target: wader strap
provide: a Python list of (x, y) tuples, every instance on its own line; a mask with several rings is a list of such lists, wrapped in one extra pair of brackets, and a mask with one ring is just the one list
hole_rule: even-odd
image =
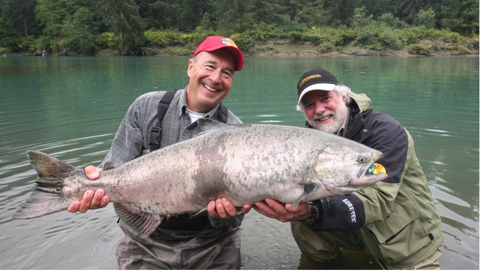
[(228, 117), (228, 110), (221, 102), (219, 105), (218, 113), (220, 121), (224, 123), (227, 123)]
[(161, 125), (169, 106), (175, 95), (175, 94), (178, 90), (179, 89), (175, 89), (166, 92), (160, 101), (158, 107), (158, 111), (157, 115), (159, 120), (158, 125), (159, 126), (153, 127), (152, 126), (150, 137), (150, 151), (152, 151), (156, 150), (160, 147), (161, 135)]
[[(150, 151), (156, 150), (160, 148), (161, 134), (161, 125), (169, 106), (175, 95), (178, 89), (174, 89), (166, 92), (160, 101), (158, 107), (158, 113), (157, 113), (159, 121), (157, 127), (152, 127), (150, 137)], [(217, 111), (220, 121), (227, 124), (228, 116), (228, 110), (221, 102)]]

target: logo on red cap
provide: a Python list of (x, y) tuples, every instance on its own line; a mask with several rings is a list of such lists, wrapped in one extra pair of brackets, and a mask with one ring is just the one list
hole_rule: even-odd
[(232, 52), (236, 60), (236, 66), (234, 70), (239, 71), (242, 69), (244, 61), (243, 54), (232, 39), (226, 37), (216, 36), (209, 36), (198, 46), (193, 56), (194, 58), (199, 52), (204, 51), (211, 52), (223, 48), (225, 48)]
[(221, 42), (226, 45), (228, 46), (232, 46), (238, 48), (236, 44), (233, 42), (234, 41), (228, 38), (224, 38), (220, 40), (222, 41)]

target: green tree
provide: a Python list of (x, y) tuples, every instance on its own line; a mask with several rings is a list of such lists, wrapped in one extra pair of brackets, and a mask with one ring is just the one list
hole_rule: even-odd
[(378, 18), (384, 14), (390, 13), (394, 16), (396, 15), (398, 7), (397, 6), (399, 2), (398, 0), (362, 0), (360, 6), (364, 6), (369, 12), (369, 14), (373, 15), (373, 18), (377, 19)]
[(373, 15), (367, 15), (367, 11), (366, 7), (362, 6), (362, 7), (354, 9), (353, 24), (354, 27), (359, 28), (365, 27), (371, 24), (373, 20)]
[(421, 10), (426, 10), (433, 9), (431, 10), (436, 11), (439, 9), (441, 0), (399, 0), (398, 9), (396, 16), (400, 18), (407, 23), (411, 25), (418, 25), (418, 15)]
[[(315, 45), (329, 41), (329, 47), (351, 41), (367, 46), (376, 43), (369, 49), (395, 43), (396, 36), (388, 33), (388, 29), (402, 29), (412, 25), (422, 25), (428, 28), (441, 28), (478, 37), (479, 21), (479, 0), (223, 0), (0, 0), (0, 45), (3, 51), (34, 51), (46, 48), (57, 52), (70, 50), (87, 54), (97, 50), (96, 44), (119, 50), (124, 54), (141, 54), (146, 43), (145, 30), (149, 30), (149, 41), (156, 39), (166, 46), (185, 44), (186, 40), (196, 42), (207, 34), (236, 35), (237, 39), (241, 40), (245, 48), (252, 45), (254, 39), (261, 40), (276, 38), (312, 41)], [(401, 32), (410, 34), (402, 39), (415, 41), (423, 30), (419, 28), (414, 31)], [(323, 28), (336, 29), (332, 33), (343, 33), (335, 38), (327, 37)], [(178, 32), (194, 34), (184, 36)]]
[(440, 22), (441, 27), (463, 34), (478, 35), (479, 27), (479, 4), (478, 0), (444, 0), (440, 11), (441, 23)]
[(212, 2), (213, 11), (209, 17), (214, 19), (213, 25), (215, 26), (215, 30), (219, 30), (223, 32), (229, 33), (236, 32), (242, 32), (252, 28), (254, 21), (251, 12), (254, 7), (251, 0), (220, 0)]
[(328, 13), (324, 7), (324, 0), (316, 0), (312, 1), (308, 0), (290, 0), (288, 4), (289, 9), (288, 13), (292, 21), (296, 24), (304, 24), (309, 27), (316, 26), (328, 26)]
[(263, 23), (276, 25), (288, 30), (292, 30), (302, 26), (324, 26), (328, 25), (330, 14), (324, 7), (325, 0), (264, 0), (259, 0), (251, 2), (254, 7), (252, 17), (255, 24)]
[(390, 12), (388, 12), (379, 16), (377, 20), (378, 22), (383, 23), (389, 27), (393, 28), (394, 29), (400, 29), (406, 27), (406, 23), (405, 23), (396, 17)]
[(43, 29), (42, 33), (49, 38), (53, 39), (54, 38), (62, 36), (61, 35), (62, 26), (67, 17), (72, 15), (77, 8), (77, 6), (74, 0), (59, 0), (55, 1), (45, 0), (37, 0), (37, 4), (35, 10), (36, 17), (42, 25)]
[(436, 17), (435, 11), (431, 8), (427, 9), (429, 10), (425, 10), (421, 9), (418, 14), (418, 21), (417, 25), (424, 26), (427, 28), (434, 28), (436, 23), (436, 20), (435, 15)]
[[(0, 3), (0, 17), (11, 22), (11, 25), (8, 26), (12, 30), (22, 34), (27, 39), (30, 33), (29, 25), (34, 25), (34, 12), (33, 12), (36, 2), (35, 0), (2, 0)], [(6, 27), (8, 25), (2, 25)]]
[(61, 32), (62, 36), (65, 40), (66, 49), (68, 50), (77, 51), (81, 53), (88, 54), (92, 53), (96, 50), (95, 39), (100, 33), (99, 31), (101, 26), (99, 18), (92, 9), (95, 6), (91, 5), (87, 7), (79, 7), (72, 16), (67, 16), (62, 26)]
[(140, 17), (144, 18), (146, 23), (146, 27), (150, 29), (157, 29), (161, 30), (170, 29), (178, 29), (178, 26), (181, 25), (180, 20), (180, 2), (185, 1), (171, 0), (137, 0), (139, 8), (139, 13)]
[(14, 26), (10, 19), (6, 18), (0, 17), (0, 25), (2, 26), (0, 29), (0, 48), (7, 48), (15, 52), (20, 51), (22, 46), (21, 45), (21, 35), (16, 31)]
[(353, 22), (352, 18), (354, 14), (354, 9), (362, 6), (361, 1), (355, 0), (324, 0), (324, 7), (327, 13), (331, 15), (328, 19), (330, 26), (336, 27), (334, 26), (346, 25), (348, 28)]
[(98, 0), (97, 4), (99, 11), (103, 16), (106, 24), (120, 39), (120, 49), (123, 55), (133, 55), (142, 54), (142, 47), (145, 45), (146, 41), (144, 34), (145, 27), (145, 23), (139, 15), (139, 8), (134, 0)]
[(95, 49), (95, 37), (99, 34), (101, 26), (101, 19), (96, 12), (95, 5), (96, 0), (58, 0), (54, 1), (48, 0), (37, 0), (37, 4), (35, 8), (36, 17), (40, 21), (43, 28), (44, 44), (45, 48), (55, 51), (76, 51), (80, 53), (92, 53)]
[(173, 29), (186, 32), (190, 32), (200, 25), (204, 16), (207, 12), (211, 13), (215, 11), (212, 5), (217, 1), (210, 0), (137, 0), (140, 16), (145, 19), (147, 29), (162, 30)]
[(293, 25), (290, 17), (288, 14), (289, 9), (288, 4), (289, 0), (260, 0), (253, 3), (255, 7), (255, 12), (253, 16), (257, 24), (262, 22), (266, 24), (270, 24), (279, 26), (283, 27)]
[[(216, 1), (208, 0), (182, 0), (183, 5), (179, 7), (182, 20), (178, 29), (181, 31), (189, 32), (193, 31), (201, 24), (205, 14), (208, 12), (214, 12), (214, 5)], [(226, 15), (220, 14), (220, 16), (228, 16)], [(248, 20), (248, 17), (244, 19)], [(226, 3), (227, 5), (230, 3)]]

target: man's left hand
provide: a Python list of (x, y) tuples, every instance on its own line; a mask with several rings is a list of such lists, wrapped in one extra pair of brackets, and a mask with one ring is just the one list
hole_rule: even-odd
[(236, 216), (237, 215), (239, 211), (240, 212), (244, 214), (248, 213), (251, 209), (253, 207), (249, 204), (245, 204), (245, 205), (241, 207), (237, 207), (229, 200), (225, 198), (221, 198), (214, 201), (210, 201), (207, 207), (207, 210), (210, 216), (217, 218), (221, 218), (223, 219)]
[(274, 218), (282, 222), (295, 221), (301, 221), (306, 219), (310, 216), (311, 208), (308, 203), (302, 203), (295, 207), (290, 204), (285, 204), (272, 199), (267, 198), (263, 201), (257, 202), (252, 206), (257, 212), (271, 218)]

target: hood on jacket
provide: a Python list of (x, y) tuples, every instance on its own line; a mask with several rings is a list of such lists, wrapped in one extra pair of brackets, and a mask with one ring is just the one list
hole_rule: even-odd
[(372, 105), (372, 101), (371, 100), (366, 94), (362, 93), (358, 94), (353, 92), (349, 92), (348, 96), (355, 101), (359, 108), (361, 113), (363, 113), (370, 110)]

